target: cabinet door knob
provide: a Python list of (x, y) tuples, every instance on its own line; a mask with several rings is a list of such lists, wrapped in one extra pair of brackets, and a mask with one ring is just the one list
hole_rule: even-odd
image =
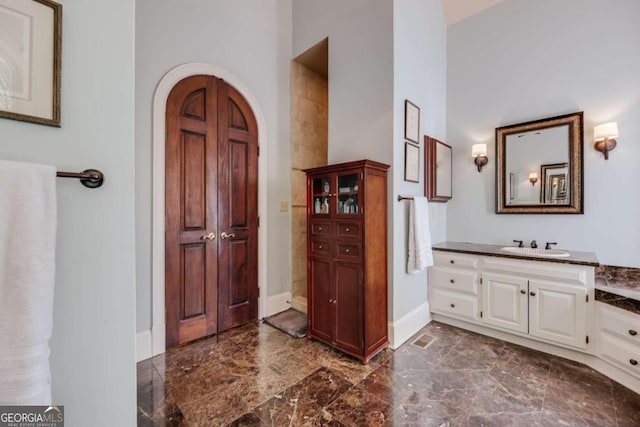
[(451, 308), (455, 308), (455, 304), (452, 303), (450, 304)]
[(346, 228), (345, 231), (345, 232), (349, 232), (350, 230), (350, 228)]
[(631, 336), (635, 336), (637, 335), (637, 331), (630, 329), (628, 332)]
[(319, 244), (318, 249), (323, 249), (323, 247), (324, 246), (320, 245)]
[(333, 299), (329, 299), (329, 303), (333, 303)]
[(522, 294), (526, 294), (526, 291), (521, 289), (520, 292)]
[(455, 280), (454, 279), (450, 279), (450, 283), (453, 284), (455, 283)]
[(323, 227), (318, 227), (318, 231), (322, 231), (323, 229)]
[(536, 292), (532, 291), (530, 293), (531, 296), (536, 296)]
[(634, 359), (630, 359), (629, 363), (634, 366), (635, 366), (639, 363)]
[(350, 249), (348, 247), (346, 250), (345, 248), (345, 253), (350, 253)]
[(455, 264), (455, 262), (453, 259), (451, 260), (450, 261), (451, 264)]

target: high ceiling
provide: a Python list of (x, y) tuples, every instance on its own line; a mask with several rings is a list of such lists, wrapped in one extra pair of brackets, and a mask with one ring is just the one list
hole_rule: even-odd
[(447, 25), (451, 25), (492, 6), (504, 0), (442, 0), (445, 18), (447, 22)]

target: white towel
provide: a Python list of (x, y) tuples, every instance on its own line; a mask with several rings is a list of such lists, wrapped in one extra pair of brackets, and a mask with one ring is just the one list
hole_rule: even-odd
[(49, 361), (49, 344), (53, 322), (53, 302), (55, 275), (56, 201), (56, 168), (50, 166), (0, 160), (0, 405), (51, 405), (51, 387)]
[(427, 267), (433, 265), (433, 259), (430, 228), (429, 225), (427, 198), (423, 197), (415, 197), (410, 203), (408, 254), (407, 272), (411, 274), (418, 273)]

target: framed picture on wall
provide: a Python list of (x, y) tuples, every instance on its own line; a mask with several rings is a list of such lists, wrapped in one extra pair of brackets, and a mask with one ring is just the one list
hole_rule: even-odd
[(408, 142), (405, 142), (405, 173), (404, 177), (405, 181), (417, 183), (419, 182), (419, 167), (420, 149), (419, 145)]
[(420, 108), (408, 100), (405, 100), (405, 139), (413, 142), (419, 144), (420, 116)]
[(62, 5), (50, 0), (0, 0), (0, 117), (58, 127), (60, 126), (60, 92)]

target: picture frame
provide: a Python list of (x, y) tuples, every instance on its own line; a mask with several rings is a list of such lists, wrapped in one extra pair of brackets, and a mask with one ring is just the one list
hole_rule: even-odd
[(568, 163), (557, 163), (555, 164), (547, 164), (541, 165), (541, 203), (558, 205), (568, 204), (570, 199), (570, 191), (567, 187), (568, 171)]
[(405, 163), (404, 180), (410, 182), (419, 183), (419, 170), (420, 148), (419, 144), (414, 144), (410, 142), (405, 142)]
[(405, 100), (405, 139), (410, 141), (416, 144), (419, 144), (420, 124), (420, 108), (409, 100)]
[(62, 5), (50, 0), (0, 0), (0, 117), (51, 126), (60, 127), (60, 106), (62, 23)]
[(425, 167), (424, 172), (425, 180), (425, 184), (424, 188), (427, 199), (431, 202), (440, 202), (445, 203), (452, 199), (452, 147), (445, 143), (429, 136), (425, 134), (424, 138), (425, 148)]

